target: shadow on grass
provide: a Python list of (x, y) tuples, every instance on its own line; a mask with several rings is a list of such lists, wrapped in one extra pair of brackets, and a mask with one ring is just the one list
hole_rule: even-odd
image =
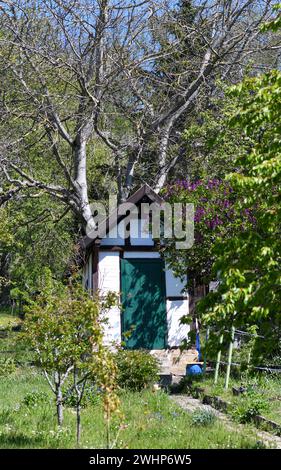
[(2, 432), (0, 436), (0, 447), (4, 448), (15, 447), (19, 447), (19, 448), (23, 447), (38, 446), (43, 443), (42, 437), (35, 437), (37, 436), (31, 437), (26, 435), (26, 434), (15, 432), (4, 433)]

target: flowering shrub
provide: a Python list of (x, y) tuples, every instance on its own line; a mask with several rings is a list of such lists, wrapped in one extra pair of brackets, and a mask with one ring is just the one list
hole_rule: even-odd
[[(280, 355), (280, 314), (281, 294), (280, 261), (281, 257), (280, 242), (281, 220), (280, 190), (281, 176), (281, 148), (280, 141), (281, 119), (280, 109), (281, 103), (281, 70), (273, 70), (264, 74), (247, 78), (241, 83), (230, 90), (230, 95), (239, 100), (239, 104), (228, 125), (251, 139), (251, 147), (235, 159), (235, 164), (240, 167), (240, 172), (228, 175), (228, 179), (237, 192), (243, 192), (243, 198), (238, 207), (242, 214), (249, 206), (255, 207), (255, 226), (250, 227), (244, 232), (235, 233), (225, 244), (216, 261), (215, 269), (220, 272), (220, 287), (215, 295), (209, 295), (199, 305), (205, 325), (220, 321), (220, 329), (225, 328), (225, 323), (230, 322), (237, 328), (243, 329), (249, 325), (254, 325), (263, 337), (263, 342), (257, 337), (253, 350), (253, 357), (259, 363), (263, 359)], [(275, 5), (278, 12), (275, 20), (268, 23), (265, 28), (274, 32), (280, 27), (280, 5)]]
[(207, 282), (210, 280), (211, 270), (216, 255), (214, 248), (218, 241), (223, 241), (238, 232), (245, 230), (249, 224), (255, 224), (255, 218), (252, 210), (246, 208), (242, 211), (238, 210), (237, 205), (237, 201), (241, 196), (234, 192), (232, 188), (228, 182), (217, 179), (210, 180), (200, 180), (195, 182), (191, 182), (186, 180), (179, 180), (165, 188), (162, 196), (170, 203), (178, 202), (185, 203), (193, 203), (195, 207), (194, 225), (195, 233), (195, 242), (192, 248), (188, 250), (177, 250), (174, 241), (169, 241), (164, 249), (165, 257), (168, 263), (174, 271), (177, 276), (182, 277), (187, 274), (189, 279), (190, 284)]

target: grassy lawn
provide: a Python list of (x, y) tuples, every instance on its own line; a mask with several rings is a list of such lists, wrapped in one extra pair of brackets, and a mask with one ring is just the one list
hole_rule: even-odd
[(21, 322), (21, 320), (16, 315), (12, 315), (11, 310), (11, 309), (7, 307), (8, 308), (1, 307), (0, 312), (0, 331), (9, 328), (19, 325)]
[[(249, 376), (246, 380), (231, 377), (228, 390), (224, 390), (224, 375), (220, 376), (217, 384), (215, 386), (213, 377), (207, 376), (195, 384), (204, 388), (207, 394), (219, 396), (234, 405), (238, 405), (243, 403), (250, 402), (252, 396), (258, 396), (265, 404), (265, 409), (261, 410), (260, 414), (280, 424), (281, 424), (281, 374), (272, 374), (264, 373), (254, 376)], [(241, 385), (249, 387), (250, 393), (242, 394), (238, 396), (233, 395), (232, 387), (240, 387)]]
[[(211, 426), (203, 427), (193, 426), (191, 415), (185, 412), (170, 401), (169, 396), (162, 391), (125, 392), (120, 392), (123, 416), (122, 423), (118, 422), (113, 423), (112, 430), (112, 441), (117, 448), (247, 448), (256, 447), (257, 438), (252, 430), (246, 426), (243, 434), (236, 432), (231, 432), (223, 426), (221, 422), (216, 422)], [(7, 377), (1, 377), (0, 392), (0, 448), (75, 448), (75, 419), (74, 408), (65, 408), (65, 423), (62, 431), (57, 428), (52, 394), (40, 372), (34, 367), (18, 368), (14, 373)], [(105, 429), (101, 404), (98, 399), (96, 403), (84, 408), (82, 414), (82, 434), (81, 447), (92, 448), (105, 448)], [(40, 391), (46, 394), (44, 401), (35, 405), (25, 404), (24, 399), (29, 392)]]
[[(0, 340), (0, 448), (76, 448), (75, 427), (75, 410), (70, 407), (65, 407), (64, 414), (64, 425), (62, 429), (58, 429), (56, 421), (54, 397), (45, 379), (41, 373), (32, 363), (32, 353), (25, 350), (21, 344), (16, 341), (19, 333), (9, 331), (7, 336), (3, 335)], [(243, 434), (240, 429), (231, 431), (220, 421), (216, 421), (210, 426), (195, 426), (192, 421), (192, 415), (184, 411), (171, 401), (166, 392), (145, 390), (141, 392), (120, 391), (122, 420), (115, 418), (112, 423), (111, 436), (112, 446), (119, 448), (168, 448), (172, 449), (181, 448), (193, 449), (200, 448), (254, 448), (258, 446), (256, 432), (253, 427), (247, 425), (243, 426)], [(91, 404), (82, 410), (82, 426), (81, 447), (88, 448), (104, 448), (106, 444), (106, 432), (101, 401), (98, 396)], [(5, 362), (6, 358), (13, 359), (15, 370), (11, 373), (5, 371)], [(27, 398), (41, 392), (41, 399), (34, 403)], [(2, 319), (9, 317), (9, 313), (1, 311)], [(205, 386), (211, 388), (211, 381), (206, 381)], [(218, 386), (218, 392), (222, 387), (221, 382)]]

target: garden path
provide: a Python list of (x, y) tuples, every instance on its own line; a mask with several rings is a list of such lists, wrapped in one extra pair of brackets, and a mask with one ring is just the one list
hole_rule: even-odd
[[(228, 416), (221, 412), (215, 409), (209, 405), (202, 404), (199, 399), (192, 398), (186, 395), (171, 395), (170, 397), (175, 403), (188, 412), (192, 412), (198, 409), (201, 409), (211, 411), (216, 415), (218, 419), (222, 421), (227, 428), (232, 431), (243, 432), (243, 425), (234, 423)], [(273, 447), (281, 450), (281, 438), (265, 431), (257, 430), (256, 431), (257, 438), (264, 442), (268, 447)]]

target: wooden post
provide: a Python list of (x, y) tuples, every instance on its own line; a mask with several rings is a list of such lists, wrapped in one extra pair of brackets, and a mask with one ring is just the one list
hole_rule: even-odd
[(229, 385), (229, 381), (231, 368), (232, 357), (233, 349), (234, 337), (235, 329), (233, 325), (231, 328), (231, 340), (229, 345), (228, 358), (226, 375), (225, 382), (225, 390), (227, 390)]
[[(219, 369), (220, 365), (221, 353), (221, 346), (218, 352), (215, 371), (214, 384), (216, 384), (218, 380)], [(222, 345), (223, 341), (223, 335), (222, 333), (219, 340), (219, 344)]]
[(206, 332), (205, 349), (204, 356), (203, 373), (204, 375), (206, 371), (207, 354), (206, 350), (209, 337), (210, 329), (210, 328), (208, 325)]

